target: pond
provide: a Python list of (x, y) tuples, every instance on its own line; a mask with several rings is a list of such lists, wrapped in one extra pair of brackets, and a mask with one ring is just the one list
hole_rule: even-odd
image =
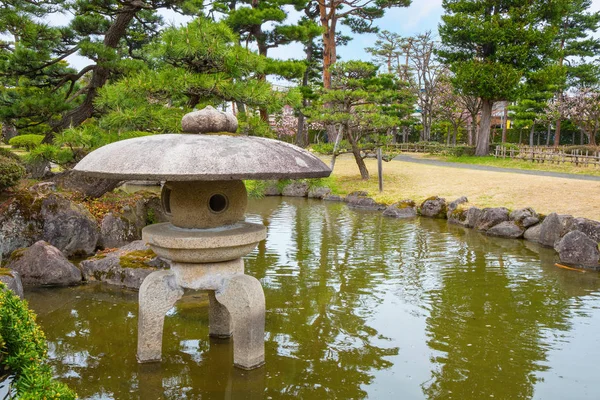
[(30, 290), (25, 294), (48, 338), (51, 363), (58, 377), (76, 390), (82, 399), (364, 399), (485, 399), (600, 399), (596, 365), (600, 357), (600, 275), (595, 272), (584, 273), (556, 268), (555, 252), (524, 241), (489, 238), (476, 232), (429, 219), (395, 220), (376, 213), (348, 209), (344, 204), (285, 198), (267, 198), (250, 202), (247, 220), (266, 224), (269, 236), (246, 260), (246, 272), (261, 280), (266, 296), (266, 366), (250, 372), (232, 368), (232, 343), (208, 338), (208, 298), (202, 293), (187, 294), (166, 316), (162, 363), (139, 365), (136, 361), (137, 293), (94, 283), (75, 288)]

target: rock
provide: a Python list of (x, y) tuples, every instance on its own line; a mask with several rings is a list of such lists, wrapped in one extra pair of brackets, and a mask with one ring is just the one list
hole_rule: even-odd
[(82, 279), (81, 271), (74, 265), (68, 261), (66, 257), (61, 253), (59, 249), (43, 241), (38, 241), (30, 247), (14, 251), (8, 261), (6, 267), (17, 272), (20, 276), (24, 285), (39, 286), (62, 286), (75, 285), (81, 283)]
[(132, 289), (138, 289), (147, 275), (157, 270), (165, 268), (168, 266), (163, 260), (157, 257), (145, 243), (140, 240), (131, 243), (116, 250), (105, 253), (101, 252), (90, 258), (81, 262), (81, 266), (85, 281), (94, 280)]
[(100, 226), (100, 238), (97, 246), (103, 248), (119, 248), (135, 240), (140, 240), (142, 236), (142, 229), (146, 226), (154, 223), (169, 222), (162, 208), (160, 200), (155, 194), (149, 197), (143, 197), (139, 199), (131, 206), (126, 205), (117, 213), (112, 212), (107, 214), (102, 220)]
[(578, 231), (571, 231), (563, 236), (557, 243), (555, 249), (559, 254), (561, 261), (566, 263), (580, 265), (586, 267), (597, 269), (600, 268), (599, 262), (600, 258), (600, 253), (597, 242), (582, 232)]
[(111, 191), (120, 185), (122, 181), (102, 178), (95, 178), (88, 175), (72, 170), (71, 170), (55, 175), (52, 179), (58, 186), (67, 191), (76, 191), (83, 194), (85, 197), (98, 198), (106, 193)]
[(452, 211), (447, 213), (448, 219), (448, 223), (459, 225), (464, 227), (473, 228), (477, 223), (482, 214), (482, 210), (475, 207), (466, 208), (462, 205), (458, 205), (457, 208)]
[(186, 114), (182, 119), (182, 126), (183, 132), (190, 133), (217, 133), (221, 132), (236, 133), (238, 126), (238, 122), (236, 117), (232, 114), (219, 111), (209, 105), (204, 108), (204, 109)]
[(42, 201), (28, 192), (19, 192), (18, 194), (0, 206), (0, 242), (2, 242), (1, 250), (4, 257), (9, 256), (14, 250), (31, 246), (42, 237), (43, 221), (40, 214), (41, 205)]
[(117, 248), (125, 245), (135, 240), (141, 239), (141, 233), (135, 222), (133, 222), (124, 217), (109, 212), (102, 220), (100, 228), (101, 234), (101, 238), (99, 242), (99, 247), (106, 248)]
[(344, 198), (338, 195), (328, 195), (322, 198), (325, 201), (344, 202), (345, 200)]
[(282, 196), (297, 197), (306, 197), (309, 189), (308, 183), (304, 181), (295, 181), (285, 186), (282, 191)]
[(330, 189), (326, 187), (318, 187), (314, 188), (310, 188), (308, 192), (308, 197), (311, 198), (323, 199), (331, 194), (331, 189)]
[(484, 208), (475, 226), (476, 229), (482, 231), (486, 231), (494, 226), (499, 224), (502, 222), (508, 221), (509, 217), (509, 210), (503, 207), (499, 207), (497, 208)]
[(344, 201), (351, 207), (366, 209), (371, 210), (386, 210), (387, 206), (376, 202), (373, 198), (367, 197), (367, 193), (363, 191), (359, 191), (348, 194)]
[(447, 210), (446, 199), (442, 198), (436, 196), (425, 200), (420, 207), (420, 211), (421, 215), (425, 217), (436, 218), (447, 218)]
[(541, 224), (537, 224), (527, 229), (524, 234), (524, 239), (537, 243), (539, 243), (541, 230)]
[(282, 193), (277, 181), (269, 181), (265, 189), (264, 194), (266, 196), (280, 196)]
[(468, 202), (468, 200), (466, 196), (463, 196), (459, 198), (450, 203), (449, 203), (447, 208), (448, 210), (448, 214), (452, 211), (456, 209), (459, 205), (464, 204)]
[(51, 194), (42, 201), (41, 214), (43, 221), (43, 234), (41, 238), (56, 247), (68, 257), (76, 255), (85, 255), (94, 253), (99, 237), (99, 230), (95, 219), (86, 208), (78, 204), (54, 194)]
[(550, 213), (540, 225), (540, 234), (538, 242), (543, 245), (549, 247), (554, 247), (557, 241), (569, 231), (574, 218), (569, 215), (559, 215), (555, 213)]
[(18, 272), (5, 268), (0, 268), (0, 282), (3, 282), (7, 287), (11, 291), (22, 299), (24, 298), (23, 288), (21, 280)]
[(509, 218), (510, 220), (515, 222), (524, 228), (527, 228), (536, 224), (540, 221), (539, 216), (532, 208), (528, 207), (526, 208), (518, 209), (510, 213)]
[(403, 200), (393, 204), (384, 210), (383, 215), (388, 216), (396, 218), (411, 218), (417, 216), (417, 210), (415, 202), (411, 200)]
[(26, 170), (30, 177), (34, 179), (42, 179), (47, 176), (51, 175), (51, 166), (49, 161), (43, 160), (38, 160), (36, 161), (26, 162), (25, 165)]
[(486, 235), (506, 238), (510, 238), (514, 239), (522, 237), (525, 231), (525, 228), (521, 227), (514, 221), (504, 221), (492, 227), (486, 231)]
[(600, 242), (600, 222), (595, 221), (584, 218), (574, 218), (570, 227), (570, 231), (579, 231), (587, 235), (591, 239), (596, 241), (597, 243)]

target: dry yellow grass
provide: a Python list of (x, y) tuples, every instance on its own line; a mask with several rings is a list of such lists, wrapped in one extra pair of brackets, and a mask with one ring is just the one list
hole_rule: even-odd
[(404, 199), (411, 199), (419, 203), (429, 197), (437, 195), (451, 201), (461, 196), (467, 196), (470, 205), (481, 207), (493, 207), (502, 206), (512, 209), (530, 206), (538, 212), (546, 214), (553, 212), (600, 220), (600, 182), (499, 172), (481, 171), (425, 165), (396, 161), (384, 163), (384, 193), (378, 193), (376, 160), (370, 159), (365, 161), (372, 177), (367, 181), (362, 181), (353, 158), (349, 156), (338, 157), (334, 170), (333, 176), (338, 186), (337, 190), (343, 195), (356, 190), (365, 190), (378, 201), (388, 204)]

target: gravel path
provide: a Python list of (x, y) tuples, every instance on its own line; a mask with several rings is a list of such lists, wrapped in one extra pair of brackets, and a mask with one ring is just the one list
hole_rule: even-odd
[(600, 181), (600, 176), (595, 176), (565, 173), (534, 170), (526, 170), (511, 168), (507, 168), (479, 165), (465, 164), (415, 157), (408, 154), (402, 154), (394, 158), (394, 160), (413, 163), (445, 167), (474, 170), (482, 171), (503, 172), (539, 176), (563, 178), (569, 179), (593, 181)]

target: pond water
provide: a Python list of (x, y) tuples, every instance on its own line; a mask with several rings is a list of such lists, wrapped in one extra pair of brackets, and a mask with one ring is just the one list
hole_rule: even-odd
[(600, 359), (600, 275), (595, 272), (584, 273), (556, 268), (554, 252), (524, 241), (495, 239), (436, 220), (394, 220), (378, 213), (350, 210), (343, 204), (296, 199), (267, 198), (250, 202), (248, 220), (266, 224), (269, 236), (246, 260), (246, 272), (261, 280), (266, 296), (266, 366), (250, 372), (232, 368), (232, 343), (208, 338), (207, 297), (199, 292), (186, 295), (166, 316), (162, 363), (139, 365), (136, 361), (137, 293), (94, 284), (74, 288), (29, 290), (26, 295), (48, 338), (51, 363), (58, 377), (76, 390), (82, 399), (393, 399), (600, 399), (597, 364)]

